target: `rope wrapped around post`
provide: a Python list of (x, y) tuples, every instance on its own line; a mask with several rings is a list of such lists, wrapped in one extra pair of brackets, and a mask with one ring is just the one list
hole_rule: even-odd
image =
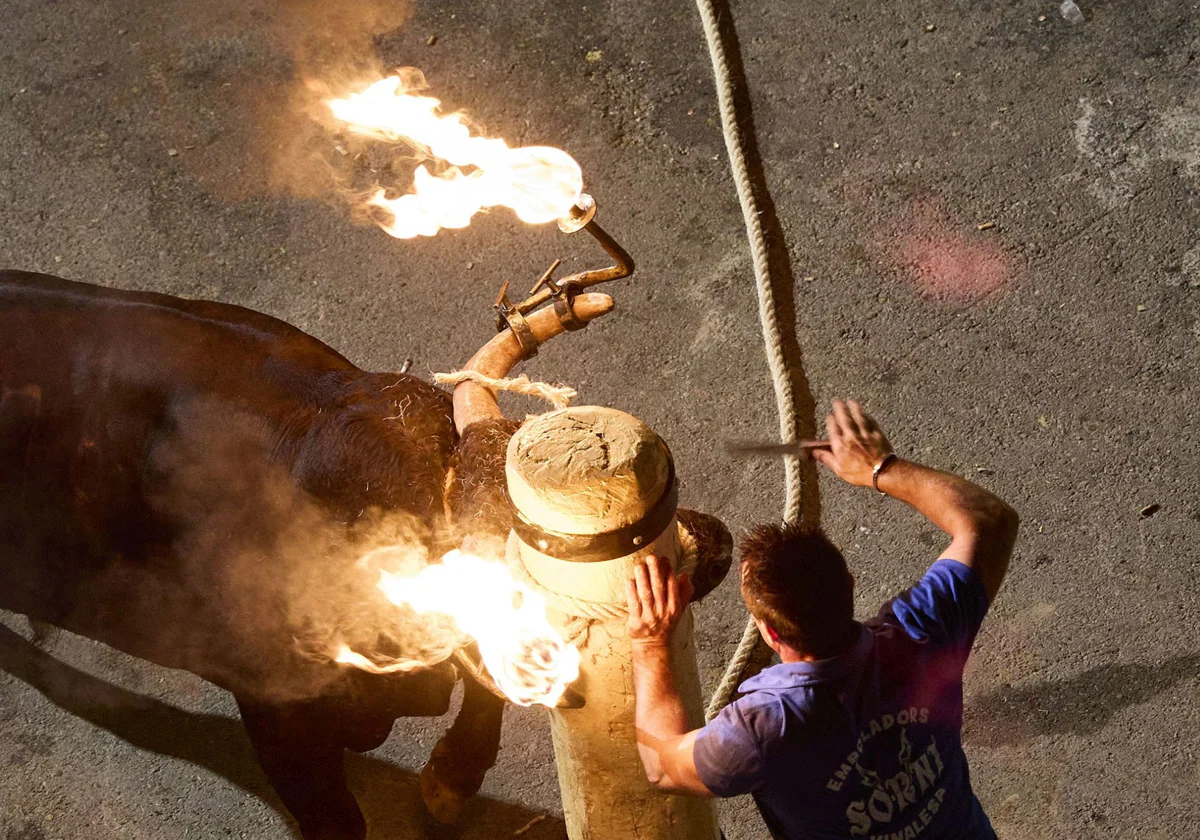
[[(570, 644), (578, 645), (584, 639), (592, 622), (624, 619), (628, 614), (627, 602), (604, 602), (575, 597), (548, 589), (532, 576), (522, 560), (516, 545), (517, 536), (510, 533), (506, 560), (515, 578), (534, 592), (544, 598), (549, 605), (565, 615), (564, 629), (565, 640)], [(678, 523), (678, 534), (682, 552), (678, 572), (696, 574), (700, 553), (696, 538), (683, 524)]]

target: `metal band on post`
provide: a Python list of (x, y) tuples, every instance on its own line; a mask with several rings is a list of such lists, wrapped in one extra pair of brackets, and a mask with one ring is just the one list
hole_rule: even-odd
[(678, 502), (678, 485), (672, 464), (665, 489), (659, 500), (642, 518), (621, 528), (594, 535), (566, 534), (544, 529), (533, 523), (516, 507), (512, 505), (513, 519), (512, 529), (525, 544), (550, 557), (575, 562), (602, 562), (626, 556), (653, 542), (667, 527), (675, 516)]

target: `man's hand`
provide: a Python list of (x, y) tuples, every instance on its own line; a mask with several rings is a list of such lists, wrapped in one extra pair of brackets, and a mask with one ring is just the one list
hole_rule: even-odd
[[(879, 477), (878, 489), (912, 506), (951, 537), (951, 544), (940, 557), (957, 561), (973, 569), (982, 582), (990, 601), (995, 598), (1004, 577), (1017, 534), (1018, 518), (1014, 510), (996, 496), (963, 478), (897, 458)], [(813, 456), (847, 482), (861, 486), (872, 486), (873, 468), (892, 452), (890, 444), (875, 422), (856, 402), (834, 400), (832, 413), (826, 419), (830, 449), (813, 451)]]
[(635, 648), (665, 646), (669, 644), (671, 636), (691, 598), (692, 586), (689, 574), (676, 577), (667, 559), (651, 555), (635, 566), (633, 577), (628, 581), (627, 594), (629, 616), (627, 622), (628, 631)]
[(856, 401), (833, 400), (833, 412), (826, 417), (826, 428), (831, 448), (827, 450), (813, 450), (813, 458), (831, 469), (841, 478), (851, 484), (859, 486), (871, 486), (873, 470), (882, 459), (892, 452), (891, 445), (873, 418), (866, 414)]

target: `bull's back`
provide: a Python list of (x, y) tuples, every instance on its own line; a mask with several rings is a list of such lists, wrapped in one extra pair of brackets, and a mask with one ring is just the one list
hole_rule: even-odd
[(321, 342), (278, 320), (234, 306), (112, 290), (24, 272), (0, 272), (0, 606), (64, 626), (154, 660), (199, 671), (220, 635), (229, 635), (242, 610), (262, 634), (285, 631), (287, 589), (266, 569), (250, 580), (249, 571), (269, 563), (283, 522), (297, 515), (290, 470), (312, 430), (362, 372)]
[[(21, 271), (0, 271), (0, 374), (6, 387), (25, 378), (59, 376), (79, 389), (103, 387), (106, 374), (166, 390), (189, 387), (249, 398), (251, 384), (270, 388), (261, 403), (303, 390), (314, 398), (321, 398), (319, 373), (327, 373), (328, 397), (347, 375), (360, 372), (335, 350), (283, 321), (241, 307), (209, 301), (189, 300), (151, 292), (130, 292)], [(35, 365), (35, 369), (23, 371), (15, 365)]]

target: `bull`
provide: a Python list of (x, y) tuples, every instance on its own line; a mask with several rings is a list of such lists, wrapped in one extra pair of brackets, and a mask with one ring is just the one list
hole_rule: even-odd
[[(504, 418), (491, 391), (468, 381), (449, 393), (406, 373), (365, 373), (329, 346), (280, 320), (237, 306), (87, 285), (42, 274), (0, 271), (0, 607), (92, 639), (159, 665), (187, 670), (231, 692), (260, 765), (306, 840), (362, 840), (366, 821), (346, 783), (343, 753), (381, 746), (398, 717), (444, 714), (459, 673), (447, 660), (406, 673), (376, 674), (334, 662), (332, 645), (401, 654), (414, 643), (414, 626), (385, 604), (361, 558), (385, 539), (419, 545), (430, 557), (461, 543), (498, 555), (512, 520), (504, 489), (504, 449), (517, 424)], [(503, 702), (474, 672), (465, 674), (462, 708), (421, 772), (421, 797), (436, 818), (452, 821), (497, 757)], [(570, 313), (541, 310), (522, 320), (522, 335), (500, 332), (465, 367), (493, 376), (504, 376), (534, 345), (610, 311), (607, 295), (579, 294), (569, 301)], [(728, 533), (708, 518), (681, 510), (681, 516), (728, 551)]]

